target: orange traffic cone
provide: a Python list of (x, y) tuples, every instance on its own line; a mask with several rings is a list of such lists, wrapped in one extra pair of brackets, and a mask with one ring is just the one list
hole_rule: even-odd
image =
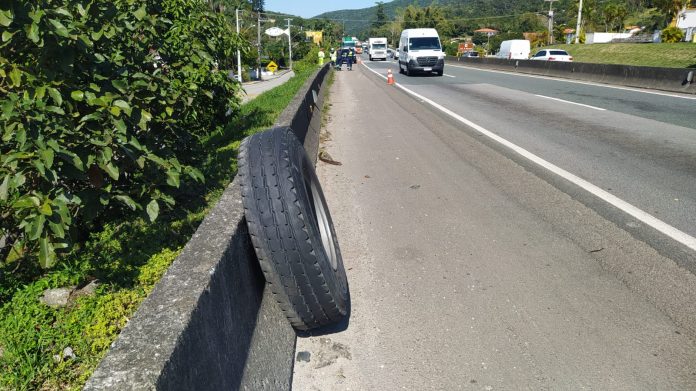
[(394, 80), (393, 75), (391, 69), (388, 69), (387, 76), (387, 83), (388, 85), (392, 85), (394, 84)]

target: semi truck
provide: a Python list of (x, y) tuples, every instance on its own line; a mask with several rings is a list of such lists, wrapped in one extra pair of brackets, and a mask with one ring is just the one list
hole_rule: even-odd
[(381, 37), (377, 38), (368, 38), (368, 47), (369, 59), (370, 61), (377, 60), (387, 60), (387, 38)]

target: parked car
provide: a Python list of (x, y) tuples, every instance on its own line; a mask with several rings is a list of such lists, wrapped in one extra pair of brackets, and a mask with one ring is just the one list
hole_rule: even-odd
[(471, 51), (470, 51), (463, 53), (461, 57), (476, 58), (480, 57), (478, 52), (473, 50)]
[(573, 57), (569, 53), (564, 50), (556, 49), (542, 49), (535, 54), (530, 58), (533, 60), (560, 61), (571, 62), (573, 61)]

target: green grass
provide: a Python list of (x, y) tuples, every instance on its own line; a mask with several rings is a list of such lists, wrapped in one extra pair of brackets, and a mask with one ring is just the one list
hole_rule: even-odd
[(696, 68), (696, 43), (680, 43), (632, 44), (628, 43), (577, 45), (555, 45), (548, 47), (562, 49), (567, 51), (574, 57), (574, 61), (579, 62), (629, 65), (677, 68)]
[[(264, 93), (239, 108), (239, 112), (221, 130), (204, 141), (208, 155), (201, 160), (201, 169), (206, 176), (206, 184), (191, 188), (193, 202), (178, 203), (176, 208), (151, 225), (141, 219), (125, 217), (120, 221), (109, 222), (73, 250), (56, 269), (46, 272), (0, 270), (0, 390), (76, 390), (82, 387), (143, 299), (148, 295), (184, 246), (208, 211), (216, 202), (236, 173), (236, 156), (241, 139), (271, 126), (307, 79), (316, 69), (314, 62), (317, 53), (309, 52), (306, 61), (296, 61), (295, 76), (282, 85)], [(82, 286), (96, 279), (99, 284), (95, 295), (76, 298), (67, 308), (53, 309), (38, 301), (45, 289), (59, 287)], [(64, 360), (53, 359), (67, 347), (72, 348), (77, 358)]]

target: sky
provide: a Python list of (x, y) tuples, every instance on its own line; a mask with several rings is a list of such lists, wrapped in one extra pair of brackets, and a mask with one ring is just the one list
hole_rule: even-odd
[(325, 12), (346, 9), (360, 9), (370, 7), (375, 5), (376, 0), (265, 0), (265, 11), (280, 12), (300, 16), (304, 18), (308, 18), (313, 17)]

